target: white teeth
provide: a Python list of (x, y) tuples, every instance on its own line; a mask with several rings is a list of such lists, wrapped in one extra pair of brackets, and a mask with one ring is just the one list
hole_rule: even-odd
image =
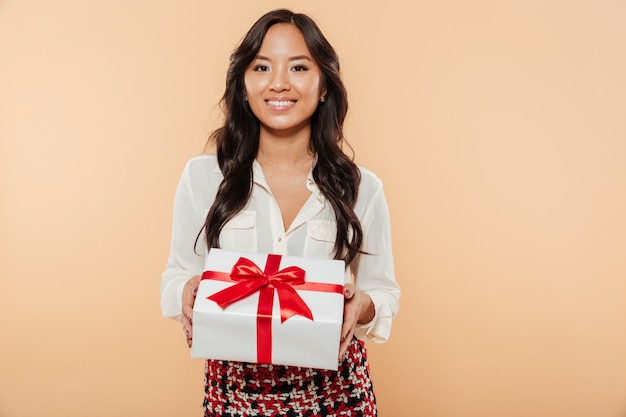
[(296, 101), (284, 101), (268, 100), (268, 104), (278, 107), (285, 107), (290, 105), (294, 103)]

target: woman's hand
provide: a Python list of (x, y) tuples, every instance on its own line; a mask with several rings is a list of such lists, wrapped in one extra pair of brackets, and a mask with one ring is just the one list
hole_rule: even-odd
[(365, 324), (373, 319), (375, 313), (373, 304), (369, 295), (361, 291), (357, 291), (352, 283), (344, 285), (344, 305), (343, 324), (341, 332), (341, 337), (339, 353), (339, 361), (342, 361), (345, 355), (354, 335), (354, 329), (357, 323)]
[(184, 286), (182, 297), (183, 329), (185, 333), (188, 346), (190, 349), (192, 342), (192, 323), (193, 307), (201, 277), (200, 275), (196, 275), (187, 281)]

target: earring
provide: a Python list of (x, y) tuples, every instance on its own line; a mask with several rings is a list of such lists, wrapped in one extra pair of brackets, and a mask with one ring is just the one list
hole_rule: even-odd
[(247, 103), (248, 99), (247, 96), (244, 96), (244, 101), (246, 101)]
[(320, 98), (320, 102), (323, 102), (321, 103), (325, 102), (325, 96), (323, 96)]

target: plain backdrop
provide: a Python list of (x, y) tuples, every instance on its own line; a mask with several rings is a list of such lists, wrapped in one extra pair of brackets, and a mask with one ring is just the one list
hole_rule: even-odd
[(229, 54), (253, 22), (264, 12), (282, 5), (312, 15), (339, 53), (350, 100), (346, 134), (356, 153), (356, 161), (377, 173), (384, 182), (392, 217), (397, 276), (403, 290), (400, 312), (388, 344), (368, 346), (381, 417), (626, 417), (626, 2), (617, 0), (405, 1), (343, 1), (5, 0), (0, 3), (0, 417), (73, 417), (200, 416), (203, 391), (203, 361), (191, 359), (180, 326), (159, 316), (159, 284), (168, 253), (174, 191), (185, 160), (202, 152), (208, 133), (220, 123), (219, 107)]

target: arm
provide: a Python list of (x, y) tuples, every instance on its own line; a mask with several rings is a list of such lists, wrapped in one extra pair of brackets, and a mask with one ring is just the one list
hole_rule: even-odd
[(182, 322), (183, 304), (183, 292), (187, 301), (189, 300), (189, 291), (184, 291), (186, 283), (193, 277), (201, 274), (204, 264), (204, 255), (206, 248), (201, 235), (198, 243), (197, 250), (198, 256), (194, 250), (194, 244), (197, 234), (202, 226), (204, 213), (198, 209), (194, 196), (190, 172), (190, 164), (188, 163), (183, 171), (179, 182), (174, 201), (172, 236), (170, 253), (165, 271), (162, 275), (161, 290), (161, 308), (163, 316)]
[(381, 343), (388, 340), (392, 321), (398, 312), (400, 295), (400, 288), (396, 282), (393, 264), (393, 255), (391, 249), (391, 226), (389, 218), (389, 211), (380, 180), (375, 179), (374, 183), (369, 182), (370, 187), (356, 210), (359, 216), (363, 230), (363, 249), (367, 254), (359, 254), (351, 264), (355, 285), (347, 284), (344, 289), (344, 313), (339, 352), (339, 361), (343, 357), (354, 336), (360, 339)]
[(385, 342), (389, 337), (393, 318), (397, 315), (399, 307), (400, 288), (395, 278), (391, 237), (391, 229), (389, 212), (382, 186), (378, 180), (378, 186), (362, 213), (361, 221), (364, 235), (363, 250), (368, 254), (360, 254), (351, 265), (355, 279), (356, 293), (362, 292), (367, 295), (373, 306), (374, 314), (360, 315), (354, 333), (358, 338), (379, 343)]
[(391, 231), (389, 213), (385, 197), (379, 180), (375, 180), (377, 186), (369, 198), (365, 196), (367, 203), (356, 212), (360, 217), (364, 235), (363, 249), (367, 254), (359, 254), (351, 265), (356, 285), (346, 284), (344, 291), (345, 302), (344, 309), (344, 324), (342, 328), (339, 357), (340, 361), (347, 350), (353, 335), (360, 339), (381, 343), (387, 340), (390, 333), (392, 320), (397, 314), (399, 307), (400, 288), (395, 279), (391, 241)]

